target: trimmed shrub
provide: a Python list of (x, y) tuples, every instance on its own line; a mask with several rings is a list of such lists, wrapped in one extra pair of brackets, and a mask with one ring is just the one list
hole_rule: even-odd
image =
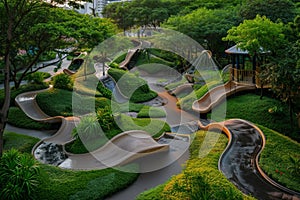
[(30, 83), (35, 84), (45, 84), (44, 81), (45, 79), (50, 77), (51, 75), (49, 73), (43, 72), (36, 72), (31, 74), (30, 74), (26, 76), (26, 80)]
[(53, 87), (56, 88), (61, 89), (68, 90), (72, 91), (73, 89), (73, 81), (71, 77), (70, 76), (63, 73), (57, 75), (52, 78)]

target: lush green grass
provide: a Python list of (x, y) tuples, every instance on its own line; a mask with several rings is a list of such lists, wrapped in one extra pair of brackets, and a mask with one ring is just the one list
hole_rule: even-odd
[[(290, 157), (296, 158), (300, 159), (300, 144), (270, 129), (266, 128), (262, 126), (258, 126), (263, 132), (266, 138), (266, 144), (265, 148), (262, 153), (260, 159), (260, 165), (264, 171), (266, 173), (274, 180), (289, 188), (300, 192), (300, 174), (296, 174), (293, 170), (294, 165)], [(299, 168), (299, 162), (298, 165)]]
[(137, 116), (139, 118), (150, 118), (148, 117), (154, 118), (158, 118), (165, 117), (166, 115), (166, 114), (162, 109), (154, 107), (148, 107), (144, 106), (140, 111)]
[[(292, 130), (290, 123), (289, 114), (287, 105), (283, 104), (278, 100), (267, 97), (263, 97), (262, 101), (259, 96), (252, 93), (247, 93), (249, 94), (238, 95), (230, 97), (227, 101), (226, 106), (227, 106), (226, 111), (226, 118), (230, 119), (231, 118), (239, 118), (247, 120), (252, 122), (272, 129), (277, 131), (290, 137), (299, 140), (299, 134), (297, 134), (297, 130), (299, 130), (297, 127), (296, 121), (294, 118), (294, 125)], [(214, 110), (214, 114), (215, 113), (221, 112), (225, 104), (221, 104)], [(275, 107), (279, 108), (277, 112), (273, 113), (269, 113), (269, 109)]]
[[(199, 131), (196, 136), (190, 148), (191, 157), (187, 162), (186, 167), (181, 174), (172, 177), (168, 182), (153, 189), (145, 192), (138, 196), (137, 200), (150, 200), (168, 199), (172, 200), (191, 199), (254, 199), (244, 195), (228, 180), (225, 177), (218, 169), (218, 161), (221, 154), (226, 147), (227, 139), (224, 135), (217, 135), (219, 133)], [(219, 137), (218, 141), (206, 157), (200, 158), (199, 155), (199, 150), (205, 138), (206, 134), (210, 134), (208, 143), (213, 142), (214, 138)]]
[[(36, 192), (36, 199), (54, 200), (61, 199), (59, 200), (80, 199), (95, 200), (102, 199), (128, 186), (134, 182), (138, 176), (138, 174), (132, 173), (126, 173), (118, 170), (110, 169), (87, 171), (81, 171), (63, 170), (57, 167), (41, 164), (41, 182)], [(7, 150), (13, 148), (17, 149), (25, 153), (30, 153), (33, 146), (38, 140), (38, 139), (27, 136), (20, 135), (15, 133), (6, 132), (4, 137), (5, 141), (4, 148)], [(135, 166), (126, 166), (129, 167), (137, 167)]]
[[(150, 89), (146, 81), (140, 78), (129, 72), (127, 72), (123, 70), (118, 69), (114, 69), (110, 68), (108, 72), (112, 77), (115, 81), (119, 83), (118, 85), (121, 92), (126, 96), (130, 96), (130, 101), (137, 103), (138, 102), (143, 102), (148, 101), (156, 97), (157, 93), (151, 90)], [(120, 82), (121, 79), (121, 84)]]
[[(50, 89), (37, 95), (37, 102), (44, 112), (50, 116), (71, 116), (73, 115), (72, 104), (72, 97), (73, 93), (70, 91), (58, 89)], [(95, 101), (95, 109), (100, 107), (102, 108), (108, 105), (110, 105), (110, 100), (107, 99), (102, 97), (97, 97), (81, 96), (79, 93), (79, 97), (75, 99), (77, 99), (81, 100), (80, 107), (80, 108), (83, 112), (86, 108), (85, 107), (86, 102), (90, 102)]]
[(44, 173), (43, 181), (39, 187), (37, 199), (54, 200), (60, 199), (61, 200), (73, 200), (77, 199), (84, 200), (93, 200), (104, 199), (108, 196), (127, 187), (135, 181), (138, 175), (133, 173), (127, 173), (120, 171), (112, 169), (108, 169), (91, 171), (79, 171), (63, 170), (56, 167), (42, 165), (42, 169)]
[(32, 129), (45, 130), (49, 130), (54, 128), (54, 126), (48, 123), (45, 123), (37, 122), (28, 117), (20, 108), (16, 107), (10, 107), (9, 112), (8, 119), (8, 123), (14, 126), (21, 128)]
[(28, 136), (15, 133), (6, 131), (5, 133), (4, 131), (4, 150), (8, 150), (13, 148), (16, 149), (17, 149), (21, 152), (26, 153), (31, 153), (31, 151), (33, 147), (39, 140), (40, 139)]
[(123, 131), (134, 130), (143, 130), (147, 132), (153, 136), (154, 138), (158, 137), (164, 133), (165, 132), (170, 132), (170, 128), (168, 124), (160, 120), (156, 119), (145, 118), (141, 119), (137, 118), (132, 118), (126, 115), (122, 114), (121, 114), (115, 119), (119, 122), (117, 123)]

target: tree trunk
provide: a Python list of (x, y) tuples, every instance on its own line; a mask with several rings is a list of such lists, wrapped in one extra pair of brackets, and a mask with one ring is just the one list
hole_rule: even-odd
[(12, 20), (9, 20), (7, 34), (7, 45), (5, 51), (5, 57), (4, 76), (5, 76), (4, 87), (5, 96), (3, 105), (0, 111), (0, 157), (2, 157), (3, 153), (4, 137), (3, 139), (4, 130), (6, 125), (8, 112), (10, 104), (10, 86), (9, 82), (10, 76), (10, 49), (12, 38)]

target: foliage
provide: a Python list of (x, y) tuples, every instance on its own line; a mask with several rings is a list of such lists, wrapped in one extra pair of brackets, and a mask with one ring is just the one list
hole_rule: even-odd
[(30, 73), (27, 77), (26, 75), (26, 81), (27, 79), (28, 83), (37, 84), (45, 84), (44, 81), (46, 79), (50, 77), (51, 75), (49, 73), (43, 72), (36, 72), (31, 74)]
[(256, 16), (258, 14), (262, 16), (266, 16), (268, 18), (275, 23), (278, 19), (285, 23), (290, 22), (293, 20), (296, 15), (296, 12), (295, 5), (292, 1), (288, 0), (247, 0), (243, 2), (243, 3), (240, 10), (240, 14), (243, 18), (244, 19), (254, 19)]
[(225, 37), (227, 30), (236, 25), (241, 21), (238, 17), (234, 8), (226, 10), (227, 9), (213, 9), (199, 8), (183, 16), (173, 16), (168, 19), (163, 25), (164, 27), (173, 29), (177, 31), (181, 32), (189, 36), (201, 44), (204, 48), (212, 51), (219, 61), (224, 53), (225, 48), (227, 47), (225, 43), (221, 41), (222, 37)]
[(262, 126), (258, 126), (263, 132), (266, 138), (266, 144), (265, 148), (262, 152), (260, 158), (260, 165), (266, 174), (274, 180), (279, 183), (287, 187), (296, 191), (300, 192), (299, 187), (300, 181), (299, 166), (300, 148), (300, 144), (288, 138), (277, 132)]
[(283, 31), (284, 31), (284, 27), (282, 23), (275, 23), (271, 21), (271, 20), (264, 16), (257, 15), (255, 19), (251, 20), (244, 20), (239, 26), (235, 27), (235, 26), (228, 30), (228, 35), (222, 40), (231, 41), (237, 43), (238, 47), (243, 50), (247, 50), (251, 56), (254, 56), (255, 54), (270, 51), (274, 53), (281, 48), (281, 45), (285, 43)]
[(52, 84), (53, 82), (53, 87), (59, 89), (69, 90), (71, 91), (73, 90), (73, 86), (74, 82), (70, 76), (66, 74), (62, 73), (60, 74), (59, 74), (51, 78)]
[(10, 200), (17, 199), (32, 199), (35, 191), (38, 186), (39, 182), (39, 168), (34, 159), (30, 156), (26, 154), (22, 154), (14, 149), (5, 152), (2, 157), (0, 161), (0, 174), (1, 194), (0, 192), (1, 199), (12, 199)]
[(89, 140), (93, 140), (93, 139), (98, 137), (101, 136), (101, 131), (99, 123), (97, 117), (88, 115), (83, 117), (80, 120), (80, 122), (73, 131), (72, 133), (73, 137), (77, 138), (80, 137), (80, 139), (87, 141)]
[[(71, 116), (73, 115), (72, 104), (72, 97), (73, 93), (70, 91), (58, 89), (51, 89), (44, 92), (38, 94), (36, 98), (38, 104), (47, 115), (52, 116)], [(98, 108), (102, 108), (108, 105), (110, 105), (110, 100), (102, 97), (97, 97), (83, 96), (81, 95), (77, 97), (73, 96), (80, 100), (81, 101), (77, 103), (81, 106), (77, 109), (85, 110), (89, 110), (85, 107), (85, 105), (87, 101), (91, 102), (94, 101), (95, 103), (95, 110)], [(73, 95), (77, 95), (79, 94), (75, 94)]]
[(103, 108), (98, 108), (97, 111), (96, 115), (99, 122), (104, 131), (107, 131), (111, 129), (116, 126), (114, 119), (114, 117), (111, 110), (109, 106), (107, 106)]
[(99, 81), (99, 84), (97, 86), (97, 90), (101, 93), (103, 97), (110, 99), (111, 99), (112, 95), (112, 92), (101, 83)]
[(49, 130), (53, 128), (50, 123), (45, 123), (37, 122), (28, 117), (20, 108), (16, 107), (10, 107), (8, 117), (8, 123), (14, 126), (21, 128), (31, 129), (42, 130)]

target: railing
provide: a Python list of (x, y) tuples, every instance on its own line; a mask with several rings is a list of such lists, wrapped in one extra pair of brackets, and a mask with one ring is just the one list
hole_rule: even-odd
[(252, 84), (253, 83), (253, 79), (256, 75), (256, 72), (253, 70), (241, 70), (233, 68), (230, 69), (231, 73), (231, 80), (242, 83), (248, 83)]

